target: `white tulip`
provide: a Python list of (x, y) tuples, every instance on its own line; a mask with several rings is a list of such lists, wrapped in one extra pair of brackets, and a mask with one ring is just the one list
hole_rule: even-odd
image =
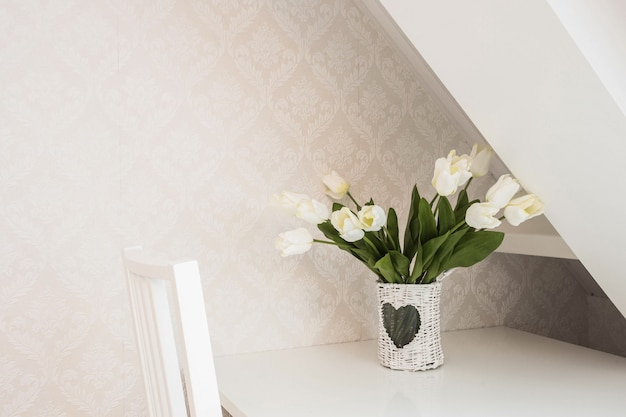
[(330, 219), (333, 226), (340, 234), (341, 238), (348, 242), (354, 242), (363, 238), (364, 234), (363, 226), (357, 217), (346, 207), (342, 207), (341, 209), (332, 213)]
[(511, 225), (516, 226), (527, 220), (540, 215), (544, 213), (544, 204), (535, 194), (528, 194), (511, 200), (504, 210), (504, 216)]
[(470, 171), (473, 177), (480, 177), (485, 175), (488, 173), (490, 161), (492, 157), (493, 153), (492, 149), (486, 146), (479, 148), (477, 144), (474, 144), (471, 152), (469, 157), (471, 161)]
[(486, 193), (486, 201), (495, 204), (500, 208), (504, 208), (519, 190), (520, 186), (519, 182), (508, 174), (506, 174), (501, 176), (498, 180)]
[(500, 209), (496, 204), (485, 202), (487, 203), (475, 203), (467, 209), (465, 220), (469, 226), (478, 229), (492, 229), (498, 227), (501, 223), (501, 221), (494, 217)]
[(451, 167), (450, 162), (445, 158), (440, 158), (435, 161), (435, 169), (432, 184), (439, 195), (446, 196), (453, 194), (456, 190), (458, 186), (458, 179), (453, 176), (450, 172)]
[(471, 164), (469, 156), (465, 155), (457, 156), (455, 150), (452, 150), (446, 158), (440, 158), (436, 160), (434, 173), (432, 181), (432, 185), (440, 196), (448, 196), (456, 193), (457, 189), (466, 183), (472, 175), (469, 169)]
[(297, 206), (300, 201), (305, 199), (309, 199), (308, 195), (295, 193), (287, 191), (283, 191), (282, 193), (273, 195), (273, 204), (284, 209), (294, 216), (296, 214)]
[(314, 224), (319, 224), (325, 222), (329, 217), (329, 209), (323, 204), (316, 200), (312, 199), (301, 199), (298, 203), (296, 209), (296, 216), (307, 222)]
[(332, 198), (338, 200), (344, 197), (348, 193), (350, 185), (344, 178), (340, 176), (334, 169), (331, 173), (322, 177), (322, 181), (326, 188), (325, 192)]
[(304, 228), (299, 228), (294, 230), (281, 233), (275, 241), (275, 245), (276, 249), (280, 250), (283, 257), (305, 253), (312, 247), (313, 238), (310, 232)]
[(463, 187), (472, 176), (470, 171), (471, 163), (471, 159), (468, 155), (464, 154), (459, 156), (456, 155), (456, 151), (453, 150), (449, 153), (448, 158), (451, 158), (451, 167), (454, 172), (458, 172), (459, 176), (458, 187)]
[(387, 219), (384, 210), (380, 207), (376, 205), (367, 205), (362, 207), (360, 211), (357, 213), (357, 217), (364, 227), (362, 228), (366, 231), (377, 231), (381, 229), (386, 223)]

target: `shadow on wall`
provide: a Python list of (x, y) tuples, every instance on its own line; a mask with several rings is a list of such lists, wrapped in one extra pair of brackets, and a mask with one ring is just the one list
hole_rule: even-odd
[[(546, 336), (613, 354), (626, 357), (626, 319), (604, 292), (584, 266), (578, 260), (545, 258), (547, 262), (559, 262), (565, 275), (551, 276), (547, 274), (541, 279), (546, 283), (540, 286), (533, 280), (525, 280), (525, 285), (529, 293), (525, 300), (532, 300), (531, 304), (526, 303), (520, 306), (516, 312), (506, 319), (506, 326)], [(553, 293), (549, 298), (551, 311), (547, 311), (540, 300), (547, 300), (546, 290)], [(574, 301), (562, 302), (569, 299)]]
[(588, 312), (587, 316), (588, 336), (588, 343), (586, 346), (602, 351), (626, 357), (626, 319), (597, 283), (593, 277), (582, 264), (581, 262), (574, 260), (568, 260), (564, 263), (572, 273), (573, 278), (577, 280), (584, 289), (587, 295), (587, 302)]

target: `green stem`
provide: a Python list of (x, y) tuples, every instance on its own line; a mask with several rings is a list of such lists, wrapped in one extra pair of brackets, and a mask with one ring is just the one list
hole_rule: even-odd
[[(437, 203), (434, 209), (433, 210), (433, 214), (434, 212), (435, 216), (438, 216), (438, 214), (437, 214), (441, 199), (440, 197), (437, 201)], [(432, 205), (431, 206), (432, 208)]]
[(372, 253), (378, 258), (382, 257), (382, 254), (381, 254), (376, 246), (367, 235), (364, 235), (363, 239), (362, 239), (365, 243), (367, 247), (370, 251)]
[(462, 227), (462, 226), (467, 225), (465, 221), (466, 220), (463, 220), (457, 224), (450, 230), (450, 234), (454, 233), (456, 231)]
[(388, 250), (387, 243), (391, 241), (392, 250), (400, 250), (400, 248), (397, 248), (395, 242), (390, 236), (387, 226), (383, 226), (379, 232), (378, 231), (380, 241), (384, 244), (386, 249)]
[(347, 194), (348, 196), (355, 205), (356, 205), (357, 211), (360, 211), (361, 207), (358, 202), (354, 199), (350, 192), (348, 190)]
[(323, 240), (313, 239), (313, 242), (317, 243), (328, 244), (338, 246), (338, 244), (334, 242), (330, 241)]
[(436, 194), (433, 198), (430, 203), (430, 205), (432, 208), (435, 201), (436, 201), (439, 196), (439, 194)]
[(464, 189), (466, 192), (468, 188), (474, 177), (470, 177), (468, 181), (467, 181), (465, 186)]

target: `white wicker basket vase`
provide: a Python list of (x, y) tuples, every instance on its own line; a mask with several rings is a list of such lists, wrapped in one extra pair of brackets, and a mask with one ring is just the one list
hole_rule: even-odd
[(444, 357), (441, 345), (440, 316), (440, 306), (441, 282), (438, 280), (430, 284), (392, 284), (378, 283), (379, 317), (378, 355), (381, 364), (386, 367), (398, 370), (418, 371), (436, 368), (443, 364)]

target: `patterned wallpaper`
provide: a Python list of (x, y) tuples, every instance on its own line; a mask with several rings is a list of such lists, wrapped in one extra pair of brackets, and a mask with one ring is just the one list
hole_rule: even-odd
[[(145, 405), (126, 298), (120, 255), (122, 247), (140, 244), (153, 254), (199, 259), (215, 353), (222, 354), (371, 338), (376, 335), (374, 277), (345, 254), (328, 247), (316, 247), (304, 256), (282, 259), (272, 245), (276, 234), (298, 224), (269, 208), (269, 196), (284, 189), (306, 192), (325, 200), (319, 177), (334, 168), (351, 181), (356, 198), (375, 197), (379, 205), (395, 207), (405, 217), (410, 187), (416, 182), (427, 191), (434, 160), (453, 147), (464, 153), (470, 149), (376, 28), (349, 0), (129, 0), (3, 0), (0, 4), (0, 342), (0, 417), (145, 416)], [(486, 262), (450, 276), (443, 289), (443, 325), (446, 330), (507, 324), (579, 343), (586, 343), (586, 296), (559, 260), (496, 254)]]

